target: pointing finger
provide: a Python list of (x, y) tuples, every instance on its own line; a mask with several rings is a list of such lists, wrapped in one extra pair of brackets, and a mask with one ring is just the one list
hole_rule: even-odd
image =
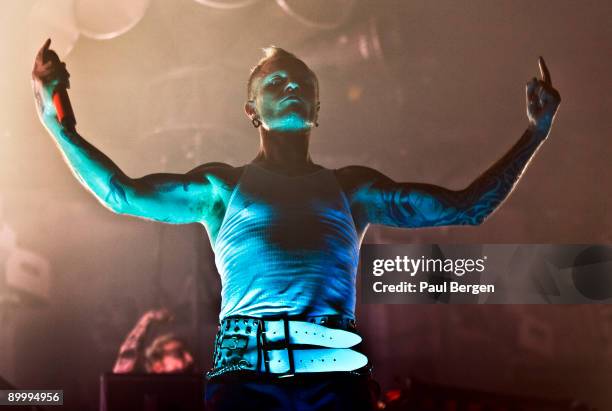
[(36, 56), (36, 60), (41, 61), (39, 62), (43, 63), (45, 59), (45, 56), (48, 52), (51, 41), (51, 40), (52, 39), (48, 38), (38, 52)]
[(550, 73), (545, 63), (544, 59), (540, 56), (538, 60), (539, 67), (542, 79), (543, 82), (547, 85), (552, 85), (551, 82), (551, 78)]
[(50, 39), (47, 39), (43, 45), (38, 51), (36, 55), (36, 59), (40, 60), (45, 50), (49, 47)]

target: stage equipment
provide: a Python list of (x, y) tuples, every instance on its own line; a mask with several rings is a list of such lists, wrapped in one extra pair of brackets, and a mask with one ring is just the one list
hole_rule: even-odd
[(92, 39), (103, 40), (111, 39), (119, 36), (127, 32), (140, 22), (150, 4), (150, 0), (107, 0), (103, 1), (95, 0), (73, 0), (74, 19), (78, 28), (83, 35)]
[(311, 0), (307, 1), (297, 0), (275, 0), (284, 12), (301, 23), (307, 26), (319, 29), (334, 29), (339, 27), (347, 21), (351, 15), (355, 4), (355, 0)]
[[(136, 149), (143, 161), (143, 166), (158, 171), (184, 172), (205, 162), (221, 161), (236, 164), (249, 160), (250, 155), (255, 151), (258, 140), (252, 133), (252, 126), (242, 110), (246, 97), (246, 84), (244, 71), (222, 66), (190, 66), (172, 70), (153, 80), (144, 91), (140, 109), (137, 145)], [(162, 170), (156, 165), (161, 163)]]
[(164, 411), (199, 411), (203, 409), (204, 378), (200, 375), (191, 375), (169, 374), (164, 375), (142, 374), (112, 374), (108, 373), (101, 376), (100, 395), (100, 411), (147, 411), (151, 410)]
[(376, 15), (352, 26), (348, 31), (321, 34), (306, 41), (299, 49), (299, 54), (312, 68), (331, 67), (347, 68), (352, 66), (366, 63), (386, 69), (394, 69), (400, 67), (405, 71), (405, 63), (410, 57), (409, 53), (404, 24), (399, 16), (389, 15)]
[[(483, 391), (476, 389), (472, 389), (449, 386), (425, 382), (410, 378), (405, 380), (405, 386), (398, 390), (390, 390), (384, 394), (384, 409), (388, 411), (422, 411), (473, 410), (509, 410), (532, 411), (569, 411), (574, 410), (573, 406), (579, 402), (568, 399), (549, 399)], [(587, 410), (591, 409), (587, 407), (581, 409)]]
[(217, 9), (225, 9), (225, 10), (241, 8), (244, 7), (249, 6), (254, 3), (261, 0), (194, 0), (198, 3)]
[(73, 10), (73, 0), (56, 0), (52, 1), (40, 0), (33, 5), (28, 18), (29, 34), (29, 55), (34, 56), (47, 38), (53, 38), (53, 48), (63, 60), (70, 53), (79, 37), (80, 34), (75, 21)]
[[(249, 120), (241, 113), (246, 97), (246, 76), (244, 70), (235, 70), (223, 65), (208, 65), (206, 66), (190, 66), (171, 68), (161, 75), (153, 79), (146, 87), (141, 102), (139, 131), (141, 135), (152, 134), (166, 129), (189, 128), (197, 128), (214, 121), (218, 121), (230, 111), (237, 111), (246, 124)], [(236, 107), (233, 103), (240, 103)]]

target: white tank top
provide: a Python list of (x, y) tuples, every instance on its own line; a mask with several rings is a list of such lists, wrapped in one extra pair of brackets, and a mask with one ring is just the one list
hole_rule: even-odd
[(322, 169), (306, 176), (289, 177), (275, 173), (250, 163), (245, 169), (231, 196), (214, 245), (215, 261), (221, 277), (222, 293), (220, 319), (236, 315), (258, 317), (281, 315), (342, 315), (354, 318), (355, 296), (355, 284), (360, 242), (346, 197), (342, 191), (332, 170)]

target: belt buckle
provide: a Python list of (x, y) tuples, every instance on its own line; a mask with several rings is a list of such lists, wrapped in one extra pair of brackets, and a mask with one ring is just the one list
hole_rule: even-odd
[(222, 339), (220, 345), (222, 349), (236, 350), (241, 349), (246, 349), (248, 346), (248, 340), (249, 340), (247, 336), (237, 335), (233, 335), (231, 336), (227, 336)]
[[(262, 328), (260, 332), (263, 338), (261, 339), (262, 343), (261, 347), (263, 356), (263, 360), (266, 373), (274, 376), (278, 378), (286, 378), (295, 376), (295, 367), (293, 349), (290, 344), (289, 323), (288, 317), (282, 317), (279, 319), (283, 321), (284, 337), (283, 341), (273, 342), (272, 343), (268, 342), (266, 326), (267, 320), (262, 320), (260, 323)], [(271, 373), (269, 365), (270, 361), (268, 351), (273, 350), (282, 350), (287, 350), (287, 357), (289, 361), (289, 370), (283, 373)]]

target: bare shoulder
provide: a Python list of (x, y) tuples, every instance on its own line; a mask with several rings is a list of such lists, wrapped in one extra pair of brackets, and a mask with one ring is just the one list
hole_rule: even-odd
[(226, 186), (229, 188), (233, 188), (240, 178), (244, 170), (244, 166), (235, 167), (226, 163), (216, 162), (209, 162), (201, 165), (189, 171), (187, 174), (194, 176), (200, 176), (210, 181), (212, 184)]
[(196, 174), (211, 173), (209, 172), (215, 173), (217, 172), (226, 173), (243, 167), (235, 167), (229, 164), (220, 162), (208, 162), (210, 163), (205, 163), (198, 166), (187, 172), (187, 174)]
[(364, 189), (367, 189), (375, 185), (392, 183), (393, 181), (388, 177), (379, 171), (369, 167), (354, 165), (344, 167), (334, 170), (337, 180), (342, 188), (348, 195)]

